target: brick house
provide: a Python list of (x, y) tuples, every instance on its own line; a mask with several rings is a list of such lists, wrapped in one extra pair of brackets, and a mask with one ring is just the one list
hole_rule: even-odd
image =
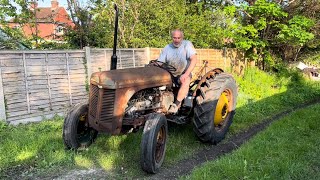
[[(38, 7), (38, 3), (35, 1), (31, 3), (30, 8), (30, 9), (34, 14), (36, 18), (33, 22), (29, 24), (23, 25), (22, 29), (24, 33), (27, 37), (31, 37), (35, 35), (44, 39), (44, 40), (55, 41), (59, 41), (63, 40), (63, 36), (65, 32), (66, 27), (74, 27), (74, 24), (70, 18), (65, 8), (64, 7), (60, 7), (59, 4), (58, 0), (51, 0), (51, 7)], [(11, 28), (20, 28), (20, 25), (15, 23), (10, 23)]]

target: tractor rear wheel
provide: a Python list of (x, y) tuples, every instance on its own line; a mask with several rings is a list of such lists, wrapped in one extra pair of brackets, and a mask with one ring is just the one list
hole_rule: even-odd
[(164, 160), (166, 148), (166, 144), (168, 137), (168, 129), (166, 117), (162, 114), (153, 113), (155, 114), (151, 114), (145, 124), (141, 143), (141, 166), (143, 170), (149, 173), (157, 173), (162, 164)]
[(63, 137), (64, 143), (67, 149), (72, 149), (85, 148), (92, 144), (96, 138), (98, 133), (97, 131), (92, 128), (88, 126), (88, 104), (86, 103), (82, 103), (77, 105), (69, 112), (64, 121), (63, 132)]
[(233, 117), (235, 113), (236, 102), (237, 96), (237, 87), (234, 78), (230, 75), (225, 73), (216, 74), (215, 78), (208, 77), (199, 90), (200, 91), (200, 95), (196, 97), (197, 104), (194, 109), (194, 131), (202, 142), (207, 142), (213, 144), (215, 144), (223, 140), (232, 122)]

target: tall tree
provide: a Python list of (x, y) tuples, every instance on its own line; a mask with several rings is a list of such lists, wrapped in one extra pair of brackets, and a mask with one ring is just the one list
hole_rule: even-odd
[[(249, 4), (238, 7), (242, 13), (238, 16), (242, 19), (241, 23), (235, 25), (235, 29), (233, 37), (236, 47), (245, 51), (247, 56), (259, 63), (264, 70), (266, 63), (273, 66), (275, 58), (272, 58), (271, 55), (280, 54), (282, 58), (288, 61), (290, 60), (294, 60), (302, 47), (314, 37), (310, 32), (310, 28), (313, 26), (312, 20), (302, 16), (297, 16), (289, 17), (288, 13), (284, 11), (283, 7), (277, 2), (273, 2), (266, 0), (257, 0), (255, 1), (248, 1)], [(288, 47), (295, 49), (289, 57), (288, 53)]]
[(92, 29), (92, 18), (93, 0), (89, 0), (86, 5), (78, 3), (80, 2), (76, 0), (67, 0), (68, 5), (68, 9), (70, 13), (71, 17), (72, 20), (75, 25), (75, 27), (69, 30), (67, 34), (70, 43), (77, 47), (81, 48), (81, 50), (84, 46), (88, 46), (92, 45), (91, 41), (90, 40), (90, 36)]
[[(232, 21), (220, 6), (201, 1), (193, 3), (187, 2), (183, 0), (169, 0), (165, 1), (151, 0), (146, 1), (140, 0), (118, 0), (113, 1), (118, 4), (120, 13), (119, 22), (119, 47), (162, 47), (170, 41), (170, 34), (171, 30), (178, 28), (185, 31), (185, 38), (191, 40), (196, 47), (205, 48), (222, 47), (226, 32), (231, 30), (229, 25)], [(93, 36), (91, 38), (96, 39), (95, 46), (104, 47), (108, 47), (112, 46), (113, 25), (114, 17), (113, 2), (101, 0), (102, 1), (96, 1), (93, 12), (93, 24), (94, 30), (90, 32)]]
[(307, 44), (309, 48), (320, 48), (320, 1), (318, 0), (295, 0), (288, 3), (282, 2), (283, 7), (284, 5), (284, 10), (292, 17), (296, 15), (302, 15), (315, 21), (315, 25), (312, 29), (312, 33), (315, 34), (315, 38)]
[[(122, 47), (144, 47), (148, 46), (159, 47), (164, 45), (167, 41), (171, 30), (173, 26), (177, 27), (183, 22), (182, 18), (185, 13), (185, 8), (182, 8), (185, 3), (181, 0), (176, 1), (170, 0), (163, 2), (155, 0), (148, 0), (147, 2), (142, 0), (132, 0), (128, 1), (122, 0), (113, 1), (118, 4), (119, 12), (119, 46)], [(105, 1), (95, 5), (96, 7), (94, 17), (94, 26), (100, 27), (94, 29), (104, 29), (105, 33), (100, 31), (95, 35), (100, 37), (100, 39), (109, 40), (108, 46), (112, 45), (111, 41), (113, 33), (113, 29), (114, 17), (113, 3), (109, 1)]]
[[(20, 28), (21, 27), (25, 24), (28, 23), (30, 19), (34, 19), (33, 14), (29, 9), (30, 2), (29, 2), (22, 0), (0, 0), (0, 26), (2, 30), (1, 31), (11, 38), (3, 40), (2, 41), (1, 43), (3, 47), (4, 47), (12, 49), (16, 49), (19, 48), (19, 44), (22, 43), (30, 46), (31, 44), (31, 40), (27, 39), (23, 34)], [(9, 21), (19, 24), (16, 28), (12, 28), (9, 26), (10, 22)]]

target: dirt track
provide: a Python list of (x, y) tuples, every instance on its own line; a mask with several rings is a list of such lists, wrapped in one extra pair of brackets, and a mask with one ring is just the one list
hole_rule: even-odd
[(158, 174), (152, 175), (145, 177), (148, 179), (176, 179), (180, 176), (185, 175), (191, 172), (195, 167), (200, 165), (205, 162), (214, 160), (221, 156), (231, 152), (236, 149), (252, 137), (258, 133), (266, 128), (270, 124), (275, 121), (280, 119), (285, 116), (299, 109), (302, 109), (315, 104), (320, 103), (320, 100), (316, 100), (307, 104), (303, 104), (290, 110), (277, 114), (270, 118), (264, 120), (263, 122), (252, 127), (246, 131), (233, 136), (226, 141), (217, 145), (210, 146), (210, 147), (199, 152), (191, 158), (187, 159), (181, 161), (173, 167), (167, 168), (162, 168)]

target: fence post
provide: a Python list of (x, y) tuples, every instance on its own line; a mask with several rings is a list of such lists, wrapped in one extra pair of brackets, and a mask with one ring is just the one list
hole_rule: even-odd
[(149, 64), (148, 63), (151, 59), (150, 58), (151, 54), (150, 56), (150, 47), (146, 47), (145, 50), (146, 60), (145, 64)]
[(133, 49), (132, 53), (133, 51), (133, 66), (135, 69), (135, 50)]
[(71, 80), (70, 73), (69, 58), (69, 54), (67, 51), (66, 56), (66, 64), (67, 68), (68, 80), (68, 85), (69, 97), (69, 101), (71, 107), (73, 104), (72, 99), (72, 95)]
[(87, 68), (87, 71), (88, 83), (90, 83), (90, 77), (92, 73), (91, 60), (90, 47), (87, 47), (86, 45), (85, 50), (85, 56)]
[(51, 88), (50, 75), (49, 71), (49, 67), (48, 62), (49, 64), (48, 56), (48, 52), (45, 52), (45, 60), (46, 68), (47, 84), (49, 96), (49, 104), (50, 110), (53, 110), (52, 105), (52, 99)]
[[(119, 64), (120, 68), (118, 69), (122, 69), (122, 60), (121, 49), (118, 50), (119, 54), (119, 59), (120, 63)], [(117, 64), (118, 64), (118, 63), (117, 62)]]
[(227, 66), (226, 68), (227, 64), (226, 66), (227, 62), (227, 47), (223, 47), (223, 51), (224, 63), (224, 68), (225, 72), (226, 70)]
[(27, 74), (27, 70), (26, 57), (26, 53), (27, 52), (23, 51), (23, 61), (24, 71), (25, 85), (26, 91), (27, 105), (29, 115), (31, 112), (30, 102), (29, 93), (28, 79), (27, 76), (28, 76)]
[(106, 49), (103, 49), (104, 55), (105, 67), (105, 71), (110, 70), (109, 68), (108, 70), (108, 65), (107, 54)]
[(3, 86), (2, 77), (1, 66), (0, 68), (0, 121), (2, 120), (6, 121), (6, 111), (5, 106), (4, 95)]

